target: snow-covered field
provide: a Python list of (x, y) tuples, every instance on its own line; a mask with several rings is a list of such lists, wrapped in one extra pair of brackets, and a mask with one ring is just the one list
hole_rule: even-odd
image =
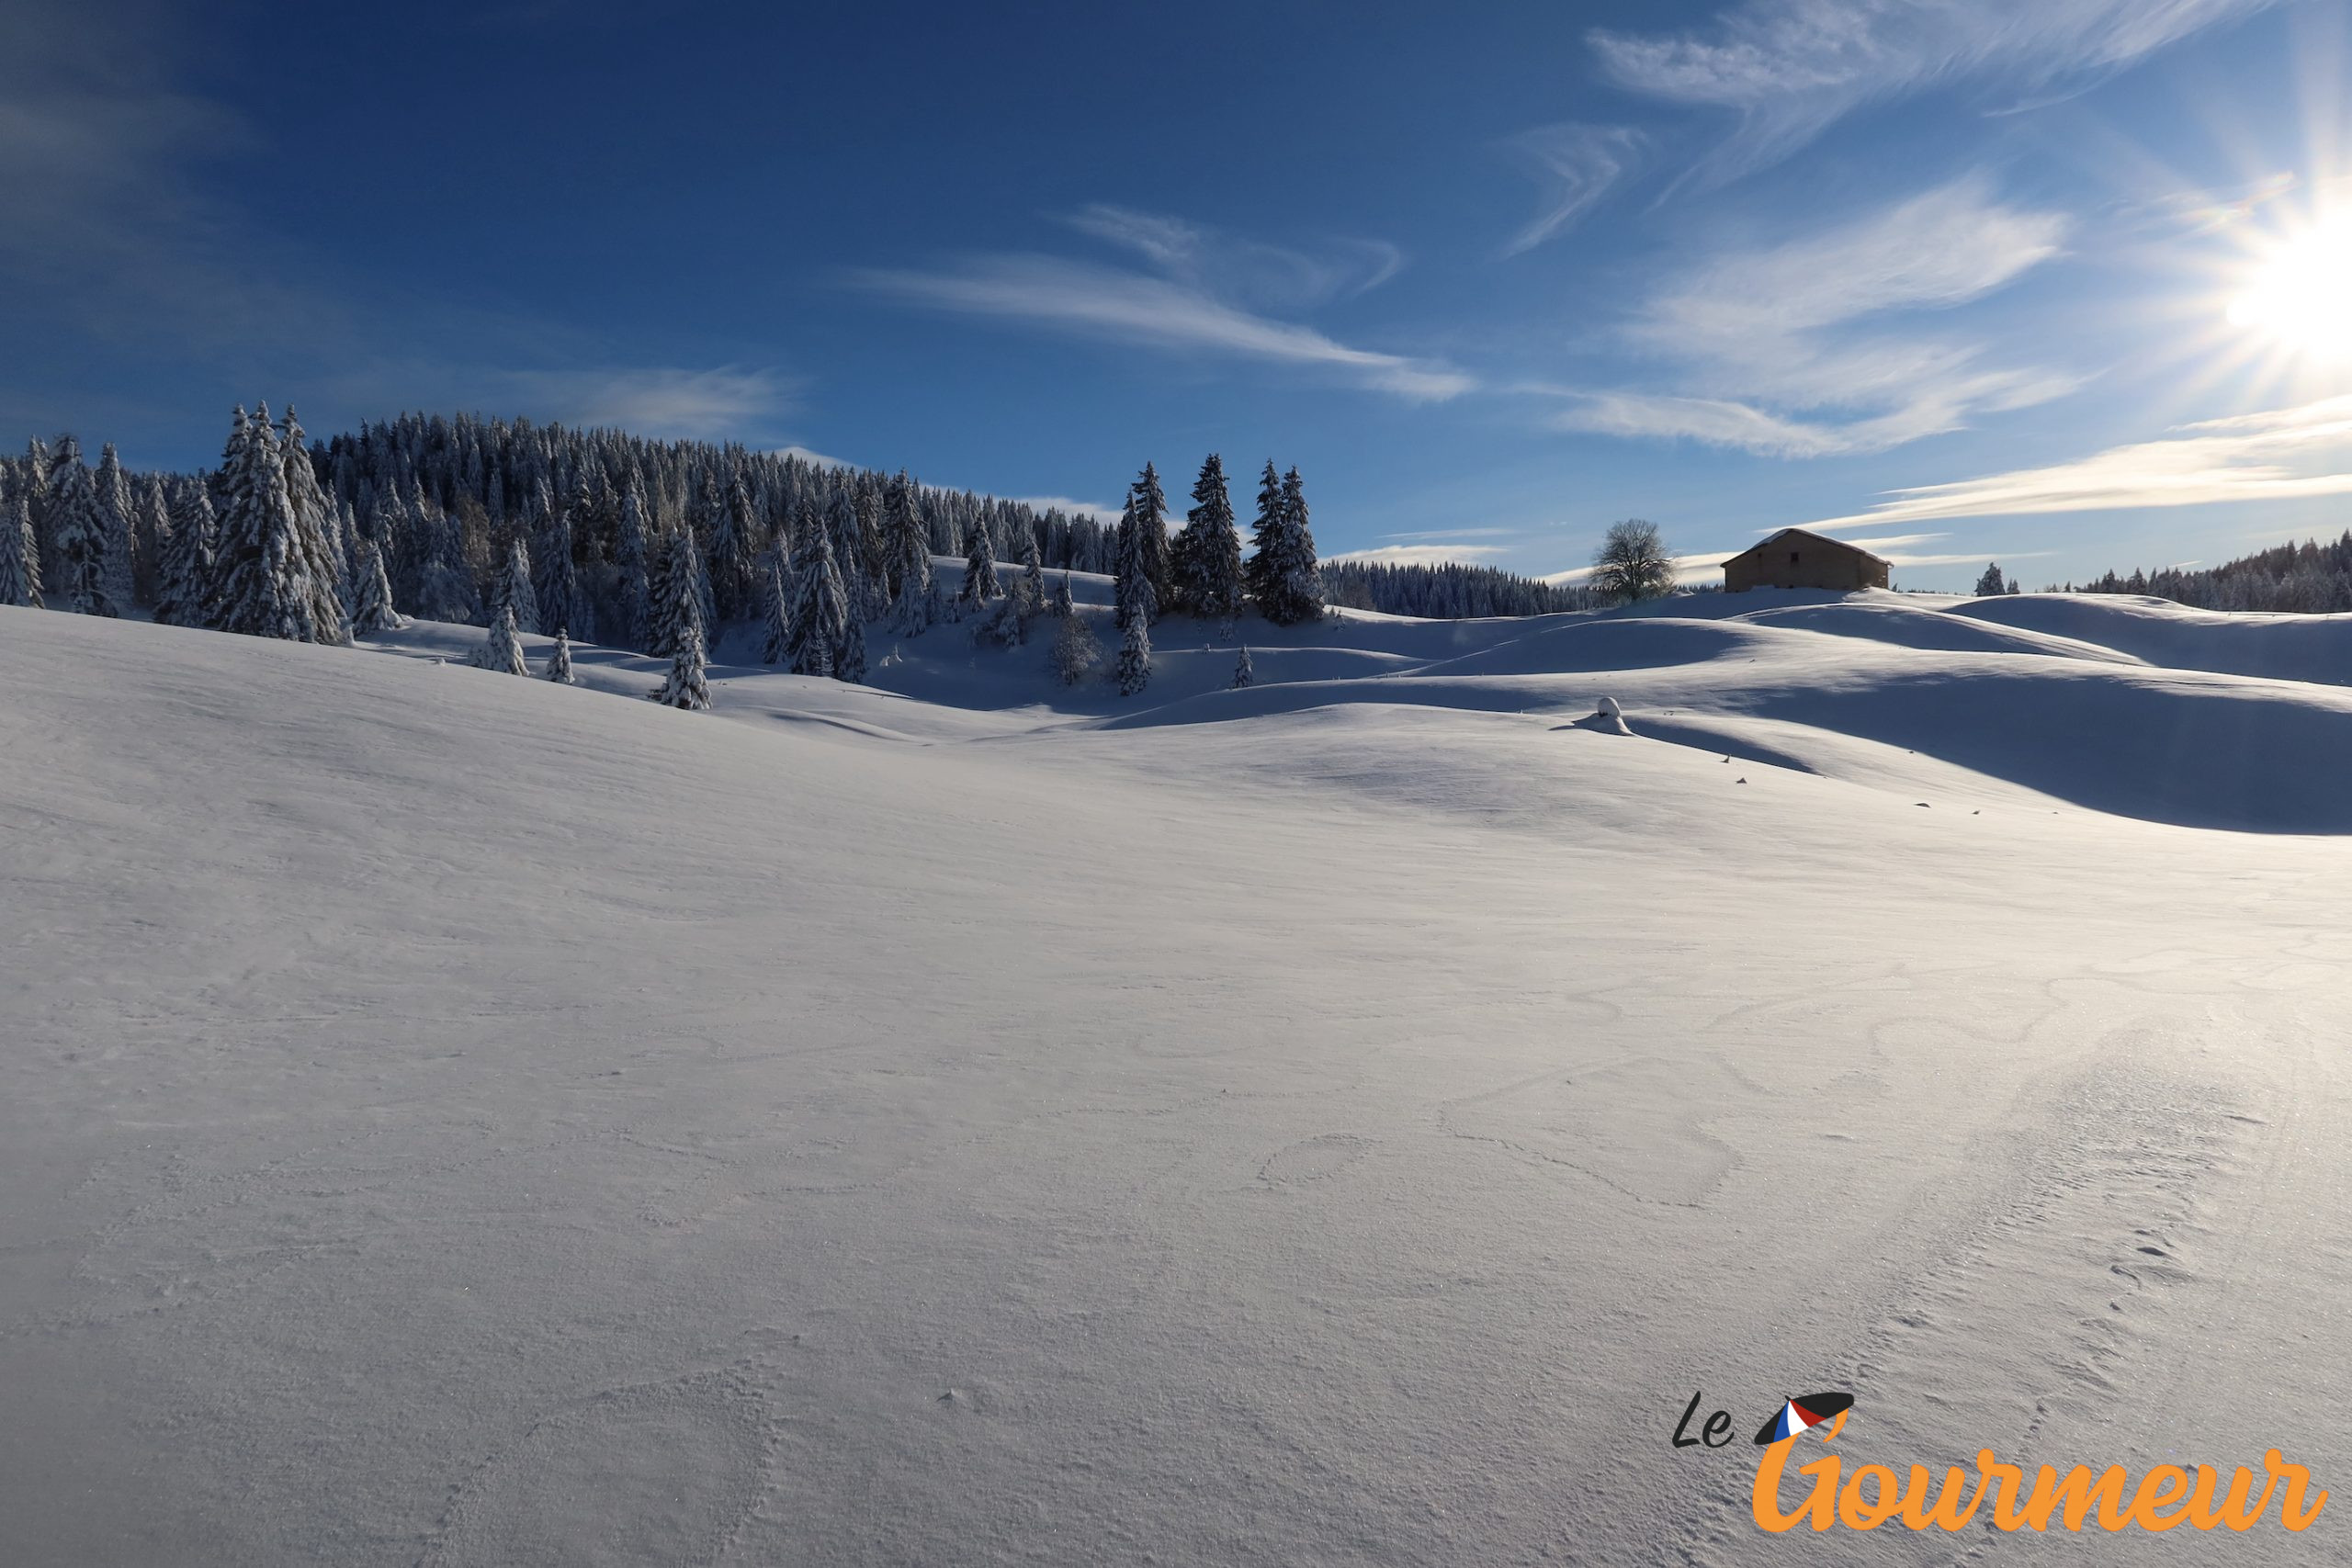
[[(0, 1559), (13, 1564), (1168, 1563), (2324, 1562), (2352, 1556), (2340, 1505), (2306, 1530), (2150, 1534), (1761, 1533), (1749, 1517), (1750, 1435), (1785, 1393), (1850, 1390), (1846, 1462), (2249, 1466), (2278, 1447), (2325, 1485), (2351, 1481), (2352, 1079), (2344, 1051), (2352, 899), (2351, 618), (2219, 617), (2131, 600), (1747, 594), (1679, 600), (1642, 615), (1246, 627), (1260, 684), (1227, 692), (1234, 648), (1172, 622), (1144, 698), (1063, 693), (1044, 679), (1045, 646), (976, 653), (955, 626), (874, 649), (871, 690), (719, 664), (711, 715), (656, 709), (650, 661), (580, 649), (581, 690), (443, 664), (480, 632), (421, 625), (358, 652), (0, 608)], [(1733, 1416), (1732, 1447), (1671, 1446), (1692, 1393)], [(1577, 725), (1604, 694), (1623, 703), (1632, 738)]]

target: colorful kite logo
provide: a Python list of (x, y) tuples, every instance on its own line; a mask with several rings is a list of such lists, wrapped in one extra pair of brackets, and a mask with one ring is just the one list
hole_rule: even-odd
[(1849, 1410), (1854, 1403), (1853, 1395), (1831, 1392), (1815, 1393), (1787, 1399), (1779, 1412), (1764, 1425), (1754, 1439), (1756, 1446), (1766, 1446), (1792, 1438)]

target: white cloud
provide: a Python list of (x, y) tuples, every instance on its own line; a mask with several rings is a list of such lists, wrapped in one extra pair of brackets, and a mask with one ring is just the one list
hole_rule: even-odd
[(1951, 310), (1983, 299), (2058, 254), (2069, 224), (2063, 215), (2005, 205), (1982, 175), (1972, 175), (1837, 226), (1774, 246), (1720, 254), (1665, 282), (1638, 310), (1621, 335), (1635, 350), (1679, 367), (1670, 389), (1554, 389), (1571, 403), (1554, 422), (1563, 428), (1629, 436), (1679, 437), (1789, 458), (1878, 452), (1967, 424), (1974, 414), (2030, 406), (2073, 390), (2079, 378), (2049, 369), (1984, 366), (1979, 343), (1890, 324), (1889, 318)]
[[(1887, 554), (1884, 558), (1894, 567), (1919, 567), (1951, 565), (1972, 565), (1987, 562), (1991, 558), (1984, 551), (1933, 554)], [(2052, 551), (2000, 551), (2000, 559), (2016, 560), (2043, 558), (2055, 553)]]
[(854, 275), (866, 287), (938, 309), (1031, 321), (1079, 333), (1178, 350), (1202, 351), (1330, 369), (1361, 385), (1418, 400), (1443, 400), (1473, 389), (1471, 377), (1441, 364), (1347, 346), (1310, 328), (1250, 313), (1180, 281), (1038, 255), (978, 258), (959, 271), (942, 273), (878, 269)]
[[(1927, 543), (1949, 537), (1949, 532), (1924, 532), (1908, 534), (1851, 538), (1848, 542), (1859, 547), (1880, 553), (1918, 544)], [(1778, 530), (1760, 530), (1767, 533)]]
[(1868, 512), (1808, 525), (1821, 529), (1930, 520), (2279, 501), (2352, 493), (2352, 394), (2305, 404), (2179, 426), (2158, 440), (2115, 446), (2073, 462), (2017, 470), (1956, 482), (1903, 489)]
[(1503, 256), (1521, 254), (1566, 229), (1626, 175), (1645, 144), (1641, 134), (1632, 128), (1567, 123), (1533, 128), (1508, 140), (1502, 145), (1529, 166), (1540, 186), (1538, 211), (1504, 248)]
[(1386, 539), (1406, 542), (1425, 542), (1450, 539), (1488, 537), (1518, 537), (1526, 533), (1526, 529), (1500, 526), (1478, 526), (1452, 529), (1408, 531), (1380, 536)]
[(1249, 310), (1275, 313), (1310, 310), (1336, 299), (1363, 294), (1394, 277), (1405, 266), (1405, 253), (1390, 242), (1363, 239), (1340, 239), (1329, 242), (1319, 254), (1230, 234), (1171, 217), (1098, 202), (1062, 219), (1081, 233), (1138, 254), (1155, 272)]
[(1421, 545), (1393, 545), (1339, 553), (1324, 558), (1328, 560), (1357, 561), (1368, 564), (1397, 566), (1429, 566), (1447, 564), (1476, 565), (1486, 562), (1490, 558), (1510, 553), (1505, 547), (1425, 544)]
[[(1690, 582), (1698, 580), (1717, 570), (1738, 551), (1726, 551), (1680, 555), (1670, 558), (1678, 582)], [(1584, 566), (1542, 576), (1538, 581), (1557, 585), (1574, 585), (1588, 582), (1600, 569), (1596, 566)]]
[(1116, 525), (1123, 513), (1123, 506), (1094, 503), (1059, 495), (1005, 497), (1041, 513), (1050, 510), (1058, 510), (1073, 517), (1087, 517), (1105, 525)]
[(1702, 183), (1728, 179), (1777, 162), (1858, 107), (1948, 84), (1982, 83), (2016, 94), (2045, 94), (2086, 85), (2198, 31), (2251, 15), (2278, 0), (1748, 0), (1720, 14), (1708, 28), (1669, 35), (1594, 30), (1589, 39), (1605, 73), (1623, 87), (1669, 101), (1736, 111), (1739, 129), (1693, 172)]
[(1679, 352), (1774, 358), (1789, 337), (1881, 312), (1914, 309), (1948, 309), (1982, 298), (2059, 253), (2069, 225), (2064, 215), (2005, 206), (1984, 174), (1971, 174), (1876, 212), (1771, 248), (1723, 254), (1685, 275), (1648, 301), (1635, 328), (1635, 336)]
[(1150, 270), (1137, 271), (1039, 254), (976, 256), (950, 270), (865, 269), (850, 275), (862, 287), (939, 310), (1027, 321), (1073, 333), (1184, 352), (1216, 354), (1326, 369), (1359, 385), (1418, 400), (1444, 400), (1474, 389), (1473, 378), (1440, 362), (1352, 347), (1278, 313), (1306, 310), (1379, 285), (1403, 266), (1402, 252), (1383, 241), (1334, 241), (1334, 259), (1229, 236), (1173, 218), (1097, 203), (1065, 220), (1085, 234), (1136, 254)]
[(668, 367), (513, 370), (486, 374), (481, 383), (504, 388), (508, 396), (525, 400), (532, 416), (585, 427), (614, 427), (644, 436), (686, 439), (743, 438), (769, 427), (796, 406), (799, 381), (770, 369), (722, 367), (707, 369)]
[(854, 468), (856, 465), (847, 460), (826, 455), (798, 445), (789, 445), (776, 449), (778, 455), (797, 458), (820, 468), (838, 469)]

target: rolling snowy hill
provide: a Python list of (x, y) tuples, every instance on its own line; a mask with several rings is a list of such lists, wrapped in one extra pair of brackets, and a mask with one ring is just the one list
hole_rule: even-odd
[[(0, 1504), (13, 1563), (1950, 1562), (1976, 1550), (1938, 1533), (1761, 1535), (1748, 1517), (1749, 1429), (1796, 1390), (1853, 1391), (1848, 1463), (2255, 1464), (2275, 1446), (2326, 1483), (2346, 1478), (2352, 1085), (2339, 1043), (2352, 907), (2352, 619), (2204, 616), (2132, 602), (1752, 594), (1679, 600), (1640, 615), (1245, 626), (1259, 683), (1229, 691), (1234, 645), (1170, 622), (1144, 698), (1054, 686), (1042, 643), (981, 653), (953, 626), (873, 652), (870, 688), (716, 664), (711, 715), (655, 708), (651, 661), (581, 648), (577, 689), (457, 666), (479, 630), (423, 624), (357, 651), (0, 609)], [(1991, 1543), (2003, 1561), (2295, 1563), (2346, 1555), (2336, 1511), (2304, 1534), (2020, 1536)], [(1736, 1417), (1734, 1448), (1669, 1445), (1692, 1391)], [(1602, 694), (1623, 703), (1632, 737), (1577, 726)]]

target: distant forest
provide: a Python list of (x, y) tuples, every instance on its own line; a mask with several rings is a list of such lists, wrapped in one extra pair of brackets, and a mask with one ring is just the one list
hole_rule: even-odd
[[(334, 583), (346, 617), (355, 614), (379, 570), (393, 611), (427, 619), (489, 625), (500, 605), (513, 604), (521, 626), (625, 647), (656, 642), (665, 540), (690, 537), (712, 628), (762, 618), (770, 560), (785, 560), (799, 518), (826, 519), (846, 592), (860, 608), (878, 613), (899, 585), (899, 559), (918, 534), (932, 555), (970, 557), (980, 535), (999, 559), (1096, 574), (1118, 571), (1119, 529), (1091, 517), (774, 452), (476, 416), (406, 414), (321, 441), (307, 437), (289, 408), (280, 422), (238, 411), (220, 467), (199, 474), (131, 472), (108, 444), (92, 466), (73, 436), (30, 443), (20, 457), (0, 458), (0, 602), (35, 602), (107, 615), (144, 611), (162, 620), (213, 625), (234, 562), (210, 559), (232, 515), (253, 508), (239, 490), (267, 468), (279, 469), (304, 528), (310, 581)], [(1347, 607), (1430, 616), (1517, 615), (1589, 606), (1594, 595), (1479, 567), (1315, 562), (1300, 508), (1305, 592)], [(528, 597), (508, 589), (519, 545), (534, 583)], [(292, 622), (324, 626), (335, 615), (324, 601)], [(280, 461), (254, 465), (274, 447)]]
[(2079, 585), (2069, 583), (2059, 591), (2154, 596), (2198, 608), (2221, 611), (2320, 614), (2352, 612), (2352, 530), (2333, 541), (2282, 545), (2203, 570), (2167, 567), (2150, 571), (2138, 569), (2124, 576), (2109, 571), (2098, 580)]

